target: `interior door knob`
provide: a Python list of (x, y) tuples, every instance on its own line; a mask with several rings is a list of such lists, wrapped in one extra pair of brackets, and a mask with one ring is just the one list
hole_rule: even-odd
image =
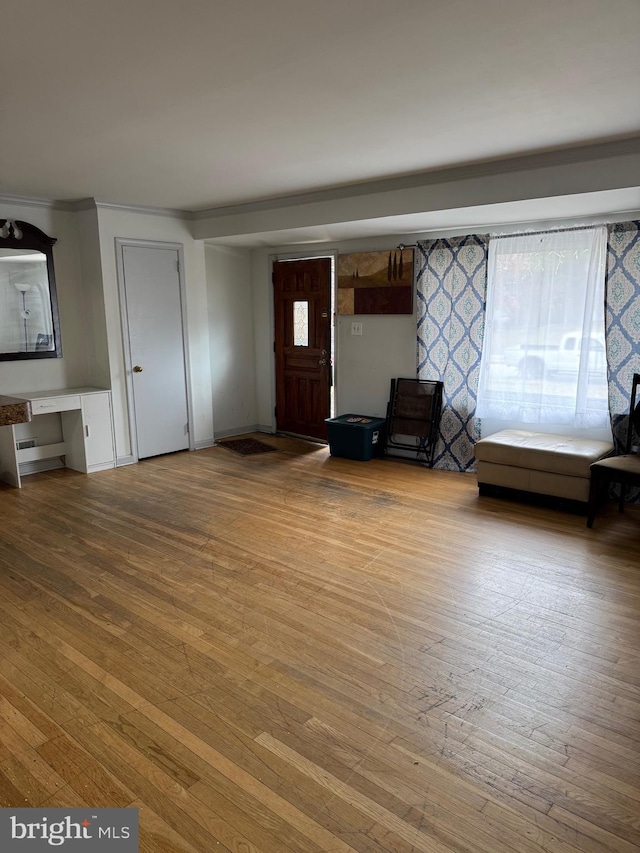
[(136, 364), (133, 368), (133, 372), (136, 373), (141, 373), (143, 369), (141, 366), (137, 365)]
[(324, 358), (323, 358), (319, 360), (318, 364), (321, 366), (325, 365), (327, 364), (327, 360)]

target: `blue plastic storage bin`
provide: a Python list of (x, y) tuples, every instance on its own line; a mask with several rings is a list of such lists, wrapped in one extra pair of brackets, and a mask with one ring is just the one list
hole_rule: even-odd
[(384, 437), (385, 419), (366, 415), (346, 414), (338, 417), (325, 419), (327, 425), (329, 445), (331, 455), (360, 461), (367, 461), (376, 455), (381, 455), (384, 447)]

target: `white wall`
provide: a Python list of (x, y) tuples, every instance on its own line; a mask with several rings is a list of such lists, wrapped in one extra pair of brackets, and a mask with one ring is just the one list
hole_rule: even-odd
[(184, 273), (186, 288), (186, 312), (189, 342), (190, 377), (194, 415), (193, 429), (196, 446), (204, 446), (213, 442), (213, 425), (206, 277), (203, 242), (192, 239), (187, 223), (178, 218), (98, 205), (101, 263), (104, 291), (106, 326), (109, 343), (109, 363), (112, 389), (117, 460), (121, 463), (130, 460), (132, 451), (129, 430), (123, 343), (117, 273), (115, 238), (180, 243), (184, 246)]
[(274, 328), (271, 250), (257, 250), (252, 253), (251, 264), (252, 288), (252, 298), (254, 317), (255, 371), (257, 415), (259, 429), (266, 432), (275, 432), (275, 367), (273, 346), (274, 342)]
[(39, 359), (20, 361), (0, 361), (0, 393), (6, 394), (75, 387), (89, 384), (89, 375), (87, 351), (88, 329), (86, 323), (86, 306), (83, 285), (76, 214), (56, 209), (52, 206), (34, 205), (20, 202), (16, 203), (3, 201), (0, 205), (0, 218), (23, 220), (37, 226), (49, 236), (57, 238), (53, 251), (60, 319), (63, 358)]
[(101, 261), (98, 215), (95, 204), (91, 204), (86, 210), (78, 211), (76, 216), (79, 239), (82, 281), (86, 309), (87, 355), (89, 378), (88, 384), (100, 388), (111, 388), (111, 381), (109, 359), (109, 344), (106, 325), (105, 306)]
[[(351, 413), (385, 417), (391, 378), (396, 377), (416, 378), (416, 323), (415, 314), (409, 315), (366, 315), (338, 316), (337, 321), (337, 346), (336, 415)], [(362, 323), (362, 336), (351, 336), (351, 324), (354, 320)]]
[(251, 281), (251, 256), (249, 251), (208, 245), (205, 250), (210, 338), (211, 378), (214, 407), (214, 434), (216, 438), (255, 430), (258, 424), (256, 398), (254, 328)]

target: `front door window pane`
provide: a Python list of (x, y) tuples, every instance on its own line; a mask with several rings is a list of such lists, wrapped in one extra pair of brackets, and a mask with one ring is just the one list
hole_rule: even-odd
[(309, 306), (308, 301), (294, 301), (293, 308), (294, 346), (309, 347)]

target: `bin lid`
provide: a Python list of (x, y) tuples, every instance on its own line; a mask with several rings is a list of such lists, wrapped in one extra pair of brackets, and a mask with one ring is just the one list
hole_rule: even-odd
[(336, 417), (324, 419), (326, 424), (337, 424), (355, 427), (365, 427), (378, 428), (384, 424), (386, 419), (375, 416), (352, 414), (347, 414)]

